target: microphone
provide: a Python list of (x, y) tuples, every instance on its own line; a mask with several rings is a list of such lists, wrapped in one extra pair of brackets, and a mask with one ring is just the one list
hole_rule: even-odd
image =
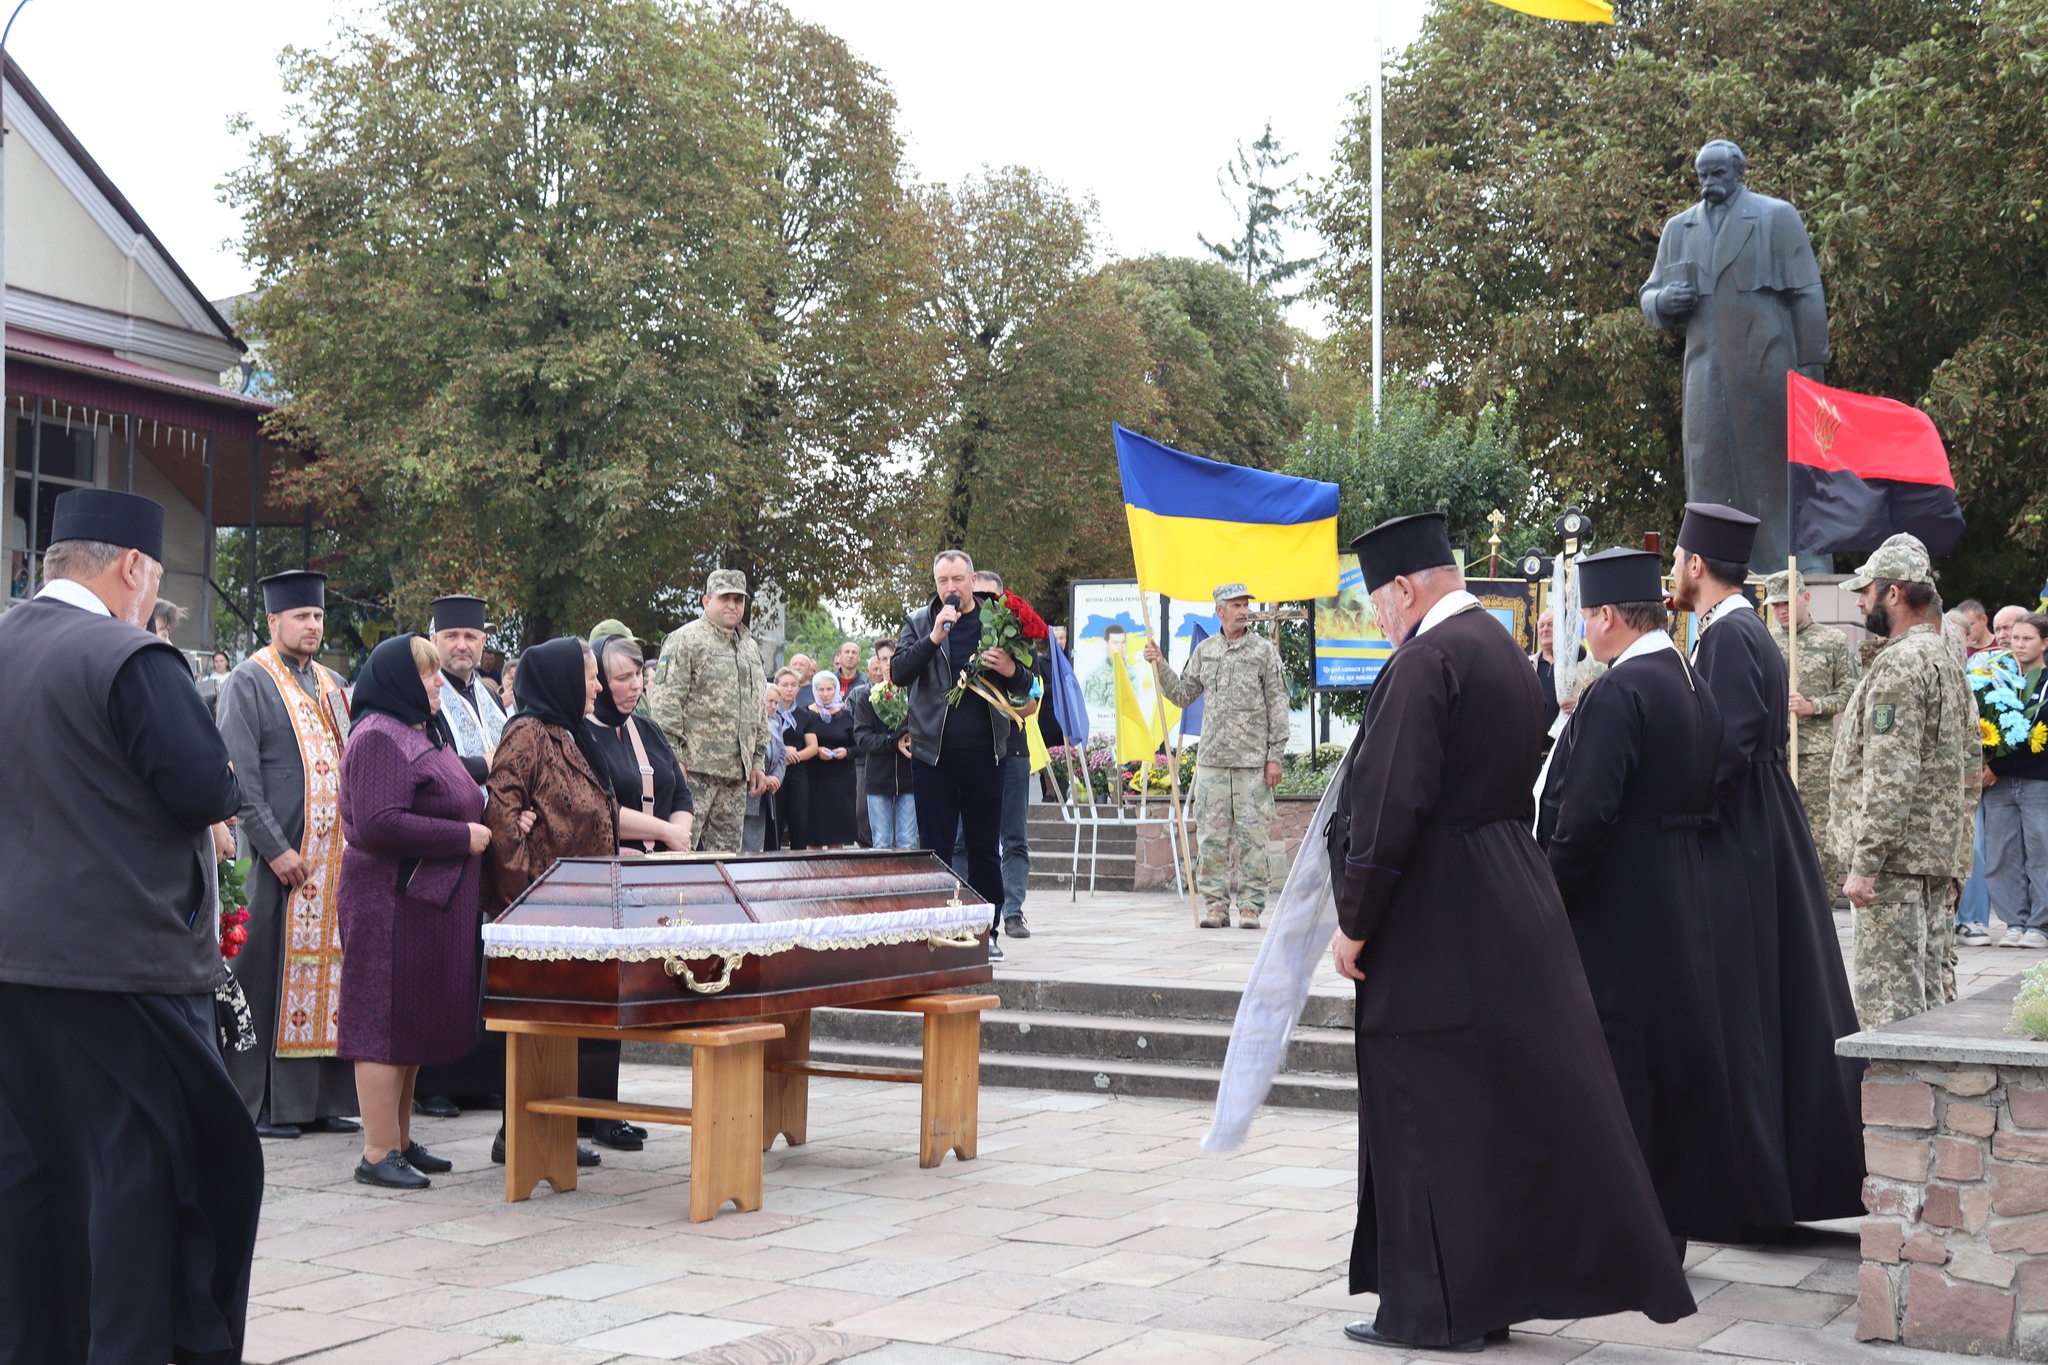
[[(947, 596), (944, 600), (944, 605), (958, 610), (961, 605), (959, 595), (955, 593)], [(955, 622), (947, 622), (941, 626), (942, 633), (949, 634)]]

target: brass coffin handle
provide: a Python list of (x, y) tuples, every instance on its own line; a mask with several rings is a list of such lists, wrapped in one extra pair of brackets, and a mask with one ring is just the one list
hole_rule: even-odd
[(952, 935), (948, 935), (935, 932), (928, 934), (926, 940), (928, 949), (935, 950), (940, 947), (957, 948), (970, 948), (979, 943), (980, 937), (978, 933), (970, 931)]
[(715, 981), (700, 981), (691, 975), (689, 960), (671, 957), (664, 959), (665, 969), (670, 976), (680, 979), (692, 992), (704, 994), (717, 994), (727, 989), (737, 968), (744, 961), (745, 953), (737, 953), (724, 956), (724, 969)]

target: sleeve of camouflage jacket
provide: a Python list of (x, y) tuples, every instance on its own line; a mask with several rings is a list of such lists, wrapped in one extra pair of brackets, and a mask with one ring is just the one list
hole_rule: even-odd
[(1263, 652), (1262, 677), (1267, 709), (1267, 761), (1273, 763), (1283, 762), (1290, 730), (1290, 701), (1285, 675), (1277, 645), (1268, 642)]
[(670, 741), (680, 761), (687, 767), (689, 760), (685, 737), (682, 703), (690, 679), (686, 675), (691, 659), (690, 651), (681, 647), (681, 630), (670, 633), (663, 643), (653, 681), (647, 690), (647, 700), (650, 714)]
[(1815, 717), (1827, 717), (1839, 713), (1847, 703), (1860, 674), (1854, 651), (1844, 638), (1838, 647), (1830, 648), (1830, 685), (1826, 693), (1808, 698), (1814, 705)]
[(1204, 652), (1198, 644), (1191, 652), (1185, 674), (1177, 673), (1163, 657), (1157, 666), (1161, 693), (1172, 705), (1185, 709), (1205, 690)]
[(1854, 794), (1855, 809), (1841, 814), (1848, 819), (1853, 842), (1847, 851), (1850, 874), (1872, 878), (1881, 871), (1889, 854), (1915, 839), (1914, 821), (1922, 806), (1923, 757), (1937, 738), (1941, 698), (1927, 695), (1926, 686), (1904, 687), (1907, 678), (1893, 676), (1866, 690), (1861, 702), (1862, 776)]
[(745, 770), (748, 776), (761, 770), (768, 737), (768, 725), (765, 711), (758, 699), (764, 696), (767, 684), (765, 661), (757, 641), (748, 636), (751, 677), (742, 685), (741, 700), (751, 697), (757, 700), (747, 713), (753, 718), (744, 751), (753, 758)]

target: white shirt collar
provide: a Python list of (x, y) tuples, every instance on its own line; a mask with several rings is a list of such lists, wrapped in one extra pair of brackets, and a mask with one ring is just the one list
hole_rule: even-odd
[(1414, 631), (1414, 635), (1420, 635), (1457, 613), (1478, 604), (1478, 599), (1468, 591), (1461, 588), (1445, 595), (1428, 610)]
[(1701, 634), (1715, 623), (1744, 609), (1749, 609), (1749, 603), (1739, 589), (1724, 599), (1702, 616), (1699, 629)]
[(100, 598), (84, 585), (75, 580), (58, 578), (47, 580), (35, 596), (39, 598), (50, 598), (99, 615), (111, 617), (113, 614)]
[(1667, 631), (1657, 630), (1641, 636), (1623, 651), (1610, 667), (1617, 667), (1633, 659), (1646, 656), (1662, 650), (1678, 652), (1674, 641)]

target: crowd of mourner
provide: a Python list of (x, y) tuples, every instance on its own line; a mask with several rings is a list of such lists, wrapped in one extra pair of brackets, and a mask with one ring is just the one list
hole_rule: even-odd
[[(1337, 972), (1358, 982), (1363, 1151), (1360, 1224), (1390, 1268), (1354, 1259), (1353, 1288), (1383, 1295), (1362, 1340), (1463, 1346), (1466, 1328), (1639, 1309), (1662, 1321), (1692, 1310), (1671, 1239), (1741, 1240), (1861, 1209), (1855, 1064), (1834, 1057), (1836, 1039), (1952, 1000), (1956, 943), (2048, 949), (2048, 617), (1966, 601), (1945, 615), (1925, 547), (1895, 535), (1848, 580), (1870, 635), (1859, 655), (1791, 573), (1765, 579), (1761, 616), (1745, 594), (1756, 521), (1731, 508), (1689, 503), (1667, 596), (1657, 554), (1617, 548), (1579, 562), (1586, 684), (1558, 689), (1550, 621), (1527, 657), (1466, 592), (1439, 515), (1395, 519), (1355, 543), (1381, 627), (1398, 643), (1326, 804)], [(413, 1117), (495, 1106), (505, 1073), (502, 1037), (479, 1029), (480, 929), (562, 858), (700, 851), (935, 849), (991, 907), (990, 954), (1024, 936), (1030, 754), (1060, 742), (1045, 651), (1025, 665), (988, 635), (980, 605), (1017, 601), (959, 550), (936, 556), (931, 595), (890, 638), (841, 644), (825, 668), (798, 653), (772, 673), (749, 628), (744, 575), (712, 571), (696, 617), (654, 645), (614, 619), (501, 660), (489, 647), (492, 604), (456, 593), (435, 599), (427, 628), (379, 641), (350, 682), (325, 665), (325, 575), (297, 570), (261, 581), (269, 642), (239, 663), (216, 652), (198, 678), (169, 640), (180, 611), (160, 601), (163, 510), (146, 498), (84, 489), (60, 498), (39, 596), (0, 617), (0, 740), (40, 781), (0, 785), (0, 819), (35, 855), (5, 860), (0, 895), (52, 913), (11, 917), (0, 951), (0, 1094), (61, 1094), (44, 1130), (0, 1123), (0, 1154), (70, 1201), (160, 1160), (151, 1124), (182, 1124), (174, 1192), (131, 1200), (132, 1236), (95, 1246), (93, 1279), (130, 1285), (138, 1357), (161, 1358), (166, 1322), (182, 1348), (238, 1350), (261, 1181), (257, 1139), (361, 1131), (360, 1182), (416, 1190), (450, 1167), (414, 1135)], [(1193, 796), (1201, 924), (1260, 926), (1289, 708), (1277, 649), (1246, 625), (1251, 595), (1229, 582), (1214, 590), (1222, 629), (1159, 681), (1176, 705), (1208, 699)], [(90, 1294), (54, 1259), (8, 1254), (0, 1304)], [(16, 1202), (15, 1249), (61, 1240), (71, 1223), (46, 1194)], [(1491, 1268), (1459, 1285), (1460, 1321), (1443, 1316), (1464, 1224), (1487, 1224)], [(579, 1043), (579, 1093), (618, 1097), (619, 1045)], [(629, 1122), (585, 1119), (581, 1165), (648, 1140)], [(126, 1154), (59, 1142), (68, 1114), (142, 1114), (101, 1134)], [(30, 1357), (71, 1358), (81, 1315), (48, 1312)], [(1418, 1206), (1390, 1172), (1450, 1169), (1455, 1197)], [(210, 1250), (167, 1252), (188, 1198), (207, 1211)], [(239, 852), (246, 855), (246, 916), (208, 923)], [(1518, 1115), (1516, 1129), (1486, 1137), (1414, 1117)], [(1596, 1214), (1605, 1224), (1560, 1258), (1553, 1231)], [(1844, 973), (1830, 902), (1853, 912), (1854, 964)], [(1692, 614), (1689, 648), (1672, 637), (1672, 609)], [(94, 1352), (125, 1328), (98, 1324)]]

